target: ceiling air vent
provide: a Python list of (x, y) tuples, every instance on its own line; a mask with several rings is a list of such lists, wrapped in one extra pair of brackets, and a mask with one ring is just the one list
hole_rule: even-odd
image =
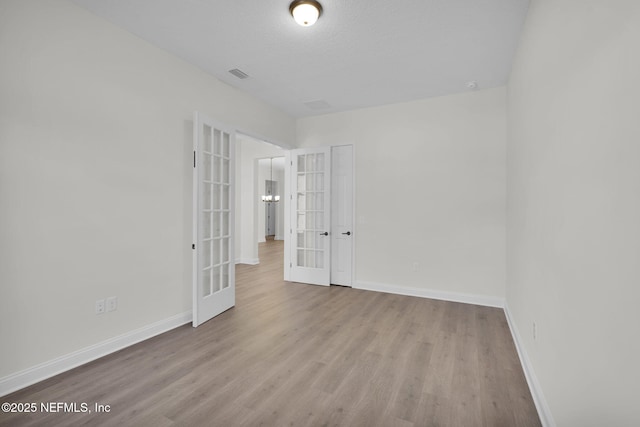
[(236, 69), (229, 70), (228, 72), (240, 79), (245, 79), (249, 77), (248, 75), (239, 69), (235, 68)]

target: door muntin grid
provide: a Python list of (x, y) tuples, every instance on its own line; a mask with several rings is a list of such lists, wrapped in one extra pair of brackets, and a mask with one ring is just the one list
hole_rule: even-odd
[(203, 143), (200, 155), (200, 204), (201, 226), (199, 232), (200, 253), (199, 262), (199, 268), (202, 273), (200, 287), (202, 297), (208, 297), (230, 286), (231, 253), (230, 212), (230, 178), (230, 134), (204, 124), (202, 139)]
[(297, 164), (295, 212), (295, 229), (296, 233), (294, 241), (295, 247), (295, 266), (317, 269), (324, 269), (325, 254), (329, 240), (322, 234), (326, 232), (324, 223), (325, 213), (325, 165), (326, 159), (324, 153), (315, 153), (311, 154), (298, 154), (296, 160)]

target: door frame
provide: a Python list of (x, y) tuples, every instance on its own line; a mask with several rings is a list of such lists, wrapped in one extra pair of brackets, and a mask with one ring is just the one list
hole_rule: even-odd
[[(251, 162), (252, 177), (251, 181), (242, 180), (242, 176), (238, 181), (243, 188), (237, 187), (236, 207), (238, 218), (236, 229), (236, 233), (238, 238), (236, 247), (240, 247), (243, 252), (239, 253), (236, 259), (236, 263), (241, 264), (255, 265), (260, 264), (258, 246), (259, 235), (258, 224), (258, 209), (257, 205), (260, 198), (258, 180), (259, 160), (263, 159), (267, 159), (274, 156), (261, 157), (252, 157)], [(286, 157), (286, 153), (293, 148), (291, 145), (267, 138), (256, 133), (248, 131), (245, 129), (236, 128), (237, 140), (249, 139), (257, 142), (270, 144), (280, 149), (280, 154), (274, 157)], [(243, 170), (242, 161), (246, 159), (244, 150), (242, 150), (242, 144), (240, 141), (237, 145), (237, 151), (238, 171)], [(253, 193), (251, 194), (252, 202), (250, 210), (242, 201), (245, 195), (244, 190), (248, 184), (253, 189)], [(250, 215), (252, 223), (250, 233), (246, 228), (242, 228), (247, 215)], [(251, 240), (250, 247), (251, 256), (246, 255), (247, 247), (245, 247), (248, 240)], [(250, 239), (246, 239), (248, 235)]]

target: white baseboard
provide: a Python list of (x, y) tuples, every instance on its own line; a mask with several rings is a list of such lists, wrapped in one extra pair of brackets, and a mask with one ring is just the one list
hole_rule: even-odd
[(463, 303), (502, 308), (504, 307), (504, 298), (469, 294), (458, 293), (419, 288), (391, 285), (378, 283), (358, 281), (352, 287), (356, 289), (369, 290), (408, 296), (412, 296)]
[(235, 260), (236, 265), (237, 264), (242, 264), (257, 265), (260, 263), (259, 258), (252, 258), (254, 259), (246, 258), (239, 258)]
[(284, 236), (278, 236), (277, 234), (274, 238), (274, 240), (284, 240)]
[(519, 332), (513, 320), (507, 304), (505, 303), (504, 309), (507, 320), (521, 363), (532, 397), (543, 427), (555, 427), (556, 425), (551, 413), (550, 409), (544, 396), (540, 385), (534, 372), (533, 367), (522, 343)]
[(54, 376), (127, 347), (188, 323), (192, 321), (192, 313), (188, 311), (126, 333), (35, 366), (0, 379), (0, 397)]

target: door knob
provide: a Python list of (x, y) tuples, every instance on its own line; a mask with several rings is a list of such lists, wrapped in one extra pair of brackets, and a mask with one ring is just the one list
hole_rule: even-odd
[(341, 234), (349, 236), (351, 235), (351, 232), (349, 231), (346, 232)]
[(327, 232), (323, 232), (325, 233), (321, 233), (319, 234), (323, 236), (327, 236), (330, 234)]

